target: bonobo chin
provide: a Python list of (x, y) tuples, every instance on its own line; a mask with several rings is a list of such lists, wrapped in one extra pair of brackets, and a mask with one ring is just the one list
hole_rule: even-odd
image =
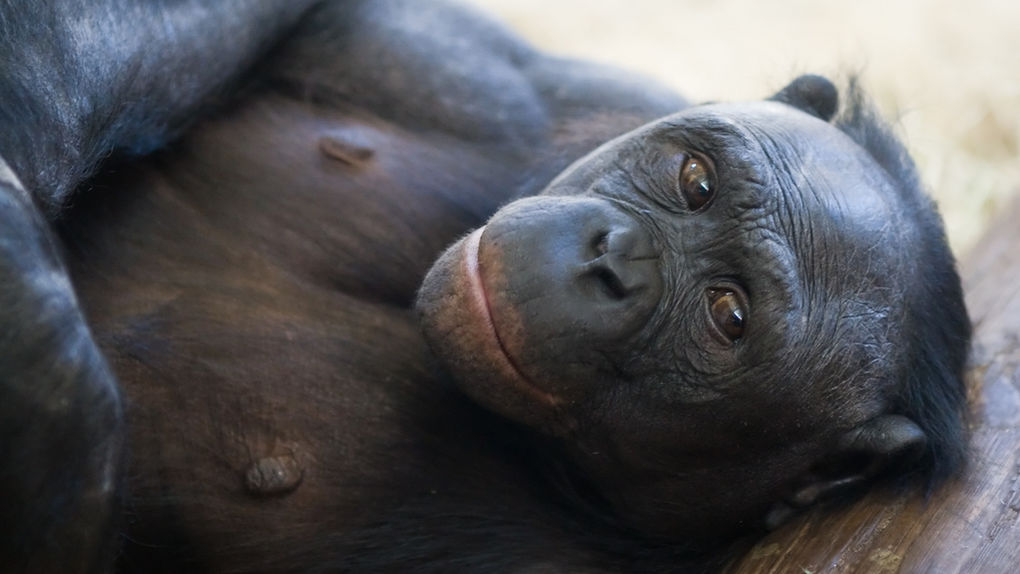
[(923, 193), (912, 161), (852, 82), (841, 99), (828, 79), (804, 75), (765, 102), (694, 106), (616, 138), (575, 163), (537, 195), (505, 205), (485, 225), (448, 248), (426, 277), (416, 303), (427, 341), (457, 386), (478, 404), (548, 439), (557, 459), (596, 493), (615, 522), (645, 534), (672, 539), (712, 541), (756, 525), (775, 526), (801, 508), (880, 476), (917, 471), (937, 480), (959, 466), (962, 456), (962, 372), (970, 333), (958, 277), (934, 205)]

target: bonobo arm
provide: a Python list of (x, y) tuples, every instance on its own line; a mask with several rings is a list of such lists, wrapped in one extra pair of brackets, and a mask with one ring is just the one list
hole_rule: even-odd
[(260, 56), (300, 17), (313, 0), (242, 1), (46, 0), (31, 2), (0, 0), (0, 441), (0, 572), (103, 572), (113, 539), (110, 527), (120, 447), (120, 407), (116, 383), (88, 331), (45, 216), (55, 216), (71, 191), (110, 153), (145, 153), (164, 143), (216, 95), (225, 93)]
[(305, 13), (316, 0), (274, 0), (254, 2), (243, 0), (181, 0), (43, 0), (28, 2), (0, 0), (0, 128), (0, 155), (51, 216), (72, 189), (91, 173), (97, 162), (112, 152), (143, 153), (154, 150), (185, 125), (212, 97), (225, 93)]
[(99, 572), (110, 553), (112, 505), (120, 447), (120, 407), (115, 382), (85, 324), (45, 222), (6, 165), (0, 159), (0, 330), (0, 506), (0, 572)]

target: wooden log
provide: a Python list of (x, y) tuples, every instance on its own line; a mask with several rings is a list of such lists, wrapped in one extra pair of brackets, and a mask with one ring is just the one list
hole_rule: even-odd
[(975, 327), (974, 341), (967, 381), (971, 431), (969, 464), (961, 476), (928, 495), (915, 489), (878, 488), (851, 506), (835, 510), (820, 507), (766, 537), (723, 570), (728, 574), (909, 573), (971, 573), (991, 574), (1020, 572), (1020, 199), (993, 225), (974, 249), (960, 261), (969, 312)]

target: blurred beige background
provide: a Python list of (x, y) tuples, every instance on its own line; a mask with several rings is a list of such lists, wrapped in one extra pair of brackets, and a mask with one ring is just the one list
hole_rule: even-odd
[(694, 101), (754, 99), (767, 95), (801, 72), (815, 72), (838, 78), (857, 71), (883, 112), (896, 122), (942, 209), (952, 245), (960, 253), (973, 244), (988, 218), (1020, 189), (1020, 0), (847, 0), (832, 2), (825, 0), (467, 0), (496, 15), (535, 44), (554, 53), (607, 62), (643, 72), (675, 87)]

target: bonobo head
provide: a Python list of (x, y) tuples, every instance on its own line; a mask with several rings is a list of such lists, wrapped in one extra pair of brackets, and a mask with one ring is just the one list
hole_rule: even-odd
[(651, 535), (706, 542), (758, 524), (774, 525), (817, 499), (888, 472), (915, 469), (943, 475), (962, 461), (962, 372), (970, 333), (958, 277), (933, 205), (921, 192), (912, 162), (852, 86), (837, 116), (837, 90), (824, 78), (804, 76), (764, 102), (696, 106), (615, 139), (574, 164), (539, 195), (506, 205), (483, 227), (452, 246), (433, 267), (421, 289), (418, 305), (427, 339), (464, 392), (490, 410), (556, 438), (564, 458), (593, 484), (621, 523)]

